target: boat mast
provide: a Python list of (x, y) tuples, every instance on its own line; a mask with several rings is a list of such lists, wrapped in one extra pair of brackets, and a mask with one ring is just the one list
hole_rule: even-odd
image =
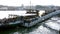
[(36, 16), (39, 16), (39, 10), (33, 9), (35, 7), (32, 7), (32, 5), (31, 0), (30, 1), (30, 5), (28, 10), (27, 8), (27, 13), (30, 14), (36, 14)]

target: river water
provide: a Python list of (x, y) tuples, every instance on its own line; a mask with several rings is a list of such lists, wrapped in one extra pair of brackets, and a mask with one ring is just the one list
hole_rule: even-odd
[(29, 28), (24, 27), (20, 27), (16, 26), (18, 27), (13, 29), (2, 30), (1, 29), (0, 34), (59, 34), (60, 28), (60, 17), (53, 17), (43, 22), (39, 23), (34, 26)]
[(60, 26), (60, 17), (52, 17), (51, 19), (44, 21), (46, 22), (39, 23), (34, 26), (29, 28), (23, 27), (16, 28), (12, 29), (10, 29), (3, 31), (3, 29), (0, 33), (1, 34), (59, 34)]

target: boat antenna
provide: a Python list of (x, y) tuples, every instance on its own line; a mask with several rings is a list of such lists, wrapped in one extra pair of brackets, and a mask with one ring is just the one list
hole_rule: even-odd
[(30, 10), (31, 8), (31, 0), (30, 1)]
[[(21, 6), (24, 7), (24, 4), (22, 2)], [(22, 1), (23, 1), (24, 0), (22, 0)]]

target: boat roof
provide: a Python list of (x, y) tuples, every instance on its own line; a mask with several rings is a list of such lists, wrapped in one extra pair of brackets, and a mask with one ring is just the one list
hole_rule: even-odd
[(32, 16), (37, 14), (10, 14), (8, 15), (15, 16)]

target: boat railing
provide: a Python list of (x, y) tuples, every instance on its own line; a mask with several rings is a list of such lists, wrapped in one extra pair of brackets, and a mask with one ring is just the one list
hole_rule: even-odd
[(32, 22), (39, 19), (39, 17), (35, 17), (37, 18), (32, 18), (31, 22), (32, 20)]

